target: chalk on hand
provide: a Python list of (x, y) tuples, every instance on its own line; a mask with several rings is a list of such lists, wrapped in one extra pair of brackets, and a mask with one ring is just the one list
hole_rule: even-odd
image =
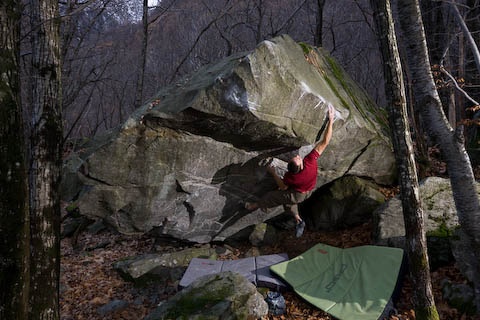
[[(333, 122), (338, 118), (343, 119), (341, 116), (340, 112), (336, 110), (332, 104), (330, 102), (328, 105), (328, 109), (331, 110), (333, 110), (334, 113)], [(327, 119), (328, 117), (328, 112), (327, 114)]]

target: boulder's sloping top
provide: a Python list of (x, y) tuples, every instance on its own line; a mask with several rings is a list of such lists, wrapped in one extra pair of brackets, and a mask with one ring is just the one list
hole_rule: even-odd
[[(324, 132), (328, 103), (332, 104), (337, 110), (333, 136), (330, 145), (319, 160), (318, 187), (345, 175), (368, 177), (380, 183), (389, 184), (395, 177), (394, 160), (383, 114), (368, 97), (322, 49), (299, 45), (286, 35), (259, 44), (252, 52), (235, 54), (214, 65), (205, 66), (186, 80), (162, 90), (146, 104), (134, 112), (120, 128), (97, 143), (91, 143), (70, 167), (69, 193), (78, 197), (77, 204), (82, 214), (104, 219), (123, 233), (142, 233), (154, 230), (160, 234), (197, 242), (225, 239), (246, 227), (266, 220), (282, 213), (280, 207), (266, 214), (259, 212), (247, 213), (238, 202), (254, 199), (276, 186), (258, 162), (269, 156), (275, 157), (279, 174), (283, 173), (293, 152), (305, 155)], [(75, 193), (70, 186), (80, 186), (81, 191)]]

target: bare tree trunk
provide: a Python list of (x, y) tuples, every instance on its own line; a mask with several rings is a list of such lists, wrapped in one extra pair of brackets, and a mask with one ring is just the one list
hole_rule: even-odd
[(462, 30), (464, 35), (468, 42), (472, 51), (473, 56), (476, 64), (477, 70), (479, 73), (480, 71), (480, 52), (471, 33), (468, 28), (462, 16), (461, 15), (457, 6), (455, 3), (450, 3), (452, 10), (456, 20), (457, 20)]
[(317, 0), (317, 5), (316, 26), (316, 30), (314, 40), (314, 45), (318, 47), (322, 47), (322, 42), (323, 22), (323, 11), (325, 4), (325, 0)]
[[(461, 79), (465, 79), (465, 53), (464, 36), (460, 33), (458, 43), (459, 41), (458, 48), (459, 52), (458, 57), (458, 78)], [(463, 106), (465, 105), (465, 100), (462, 94), (457, 94), (458, 98), (457, 99), (458, 105), (457, 103), (456, 118), (461, 119), (465, 118), (465, 114)]]
[(480, 311), (480, 268), (478, 258), (480, 254), (480, 206), (479, 199), (476, 189), (476, 184), (469, 158), (464, 146), (463, 127), (458, 125), (456, 132), (452, 129), (447, 120), (443, 111), (441, 102), (437, 92), (430, 67), (422, 20), (418, 0), (398, 0), (398, 5), (400, 22), (407, 45), (408, 62), (414, 79), (415, 106), (422, 116), (427, 132), (439, 145), (446, 162), (458, 215), (462, 230), (463, 243), (471, 254), (468, 258), (468, 263), (472, 271), (473, 281), (475, 287), (477, 307)]
[(263, 26), (264, 20), (263, 22), (264, 16), (264, 5), (263, 0), (259, 0), (256, 8), (258, 12), (258, 20), (256, 32), (256, 42), (257, 44), (261, 42), (263, 39), (263, 31), (262, 33)]
[(420, 197), (412, 143), (407, 115), (405, 90), (401, 65), (396, 39), (393, 19), (389, 0), (384, 1), (370, 0), (373, 10), (382, 52), (384, 65), (384, 72), (386, 83), (385, 88), (387, 99), (390, 126), (392, 131), (392, 138), (396, 162), (399, 173), (401, 196), (405, 226), (406, 240), (406, 249), (411, 277), (415, 290), (413, 299), (417, 319), (440, 319), (435, 306), (431, 283), (422, 205)]
[(21, 5), (20, 1), (6, 0), (0, 3), (0, 76), (0, 198), (0, 319), (28, 319), (29, 278), (29, 222), (27, 178), (25, 162), (25, 147), (23, 133), (23, 121), (21, 109), (19, 70), (19, 48)]
[(32, 105), (30, 147), (30, 165), (29, 172), (31, 235), (31, 264), (30, 319), (59, 319), (59, 287), (60, 255), (59, 245), (60, 223), (60, 206), (59, 187), (61, 167), (62, 132), (60, 47), (58, 5), (58, 0), (30, 0), (31, 17), (32, 69), (31, 73), (32, 82), (31, 95)]
[(142, 18), (143, 34), (142, 47), (140, 59), (140, 65), (137, 82), (136, 89), (135, 104), (135, 108), (140, 107), (143, 101), (144, 77), (147, 57), (148, 35), (148, 0), (143, 0), (143, 13)]

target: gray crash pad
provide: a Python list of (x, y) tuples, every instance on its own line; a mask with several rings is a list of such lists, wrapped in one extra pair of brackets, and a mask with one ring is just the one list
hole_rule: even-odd
[(280, 254), (266, 255), (256, 257), (252, 257), (235, 260), (224, 261), (196, 258), (193, 258), (190, 262), (179, 284), (181, 288), (187, 287), (194, 281), (203, 276), (226, 271), (230, 271), (238, 273), (242, 275), (255, 285), (280, 290), (284, 289), (288, 286), (280, 278), (270, 271), (270, 266), (288, 260), (288, 255), (284, 253)]
[(278, 288), (286, 288), (287, 284), (280, 279), (276, 274), (270, 271), (270, 267), (274, 265), (288, 260), (288, 254), (274, 254), (272, 255), (265, 255), (256, 257), (256, 274), (257, 286), (262, 287), (266, 287), (275, 289)]

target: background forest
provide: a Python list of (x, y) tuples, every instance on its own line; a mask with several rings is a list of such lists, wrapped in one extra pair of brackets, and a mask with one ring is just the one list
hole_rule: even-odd
[[(376, 43), (367, 1), (354, 1), (347, 3), (332, 1), (273, 1), (218, 1), (164, 0), (157, 6), (148, 9), (148, 22), (142, 26), (142, 8), (140, 3), (111, 0), (107, 1), (91, 1), (86, 8), (79, 10), (74, 6), (61, 8), (69, 17), (63, 27), (64, 49), (64, 105), (67, 122), (66, 132), (74, 137), (93, 134), (100, 130), (112, 127), (125, 119), (126, 115), (164, 86), (187, 76), (203, 65), (214, 62), (233, 53), (251, 50), (261, 41), (282, 34), (288, 34), (296, 40), (326, 47), (341, 63), (372, 95), (381, 104), (384, 100), (383, 94), (376, 89), (382, 87), (382, 70), (379, 66), (380, 58)], [(317, 35), (319, 30), (323, 30), (321, 40)]]
[[(327, 49), (380, 106), (386, 106), (381, 55), (376, 37), (372, 11), (366, 0), (347, 1), (305, 0), (300, 1), (282, 0), (273, 1), (257, 0), (234, 1), (228, 0), (195, 1), (189, 0), (163, 0), (158, 5), (146, 8), (139, 2), (106, 0), (81, 3), (73, 1), (61, 3), (60, 9), (64, 17), (62, 26), (63, 84), (63, 102), (66, 138), (89, 136), (118, 125), (135, 109), (162, 87), (186, 77), (200, 67), (236, 52), (252, 50), (260, 41), (287, 33), (297, 41), (322, 46)], [(472, 124), (468, 119), (476, 119), (474, 108), (478, 99), (479, 70), (471, 44), (467, 40), (459, 22), (465, 23), (471, 37), (479, 37), (480, 23), (478, 1), (468, 1), (458, 6), (462, 16), (456, 17), (454, 7), (449, 1), (421, 1), (432, 66), (436, 72), (436, 79), (451, 124), (459, 123)], [(468, 132), (468, 140), (472, 148), (477, 148), (475, 126), (471, 125)], [(422, 130), (413, 122), (419, 138), (423, 137)], [(407, 90), (411, 80), (407, 69), (406, 76)], [(426, 148), (419, 149), (426, 157)]]
[[(101, 1), (69, 1), (59, 3), (62, 14), (63, 100), (66, 139), (90, 136), (119, 124), (135, 109), (162, 87), (186, 77), (203, 65), (215, 62), (232, 53), (251, 50), (261, 41), (282, 34), (289, 34), (295, 40), (326, 48), (382, 108), (386, 102), (381, 57), (373, 23), (373, 13), (367, 0), (343, 1), (311, 0), (294, 1), (288, 0), (251, 0), (239, 1), (219, 0), (203, 1), (181, 0), (164, 0), (152, 7), (138, 1), (105, 0)], [(448, 1), (428, 1), (421, 2), (431, 61), (450, 123), (462, 122), (469, 125), (469, 147), (477, 149), (476, 125), (466, 119), (474, 119), (475, 106), (478, 99), (478, 65), (474, 51), (466, 38), (465, 32), (478, 44), (480, 23), (478, 1), (465, 1), (459, 8), (459, 17)], [(420, 153), (426, 158), (427, 152), (420, 138)], [(423, 137), (421, 129), (413, 122), (419, 138)], [(411, 79), (407, 71), (405, 75), (408, 90)]]

